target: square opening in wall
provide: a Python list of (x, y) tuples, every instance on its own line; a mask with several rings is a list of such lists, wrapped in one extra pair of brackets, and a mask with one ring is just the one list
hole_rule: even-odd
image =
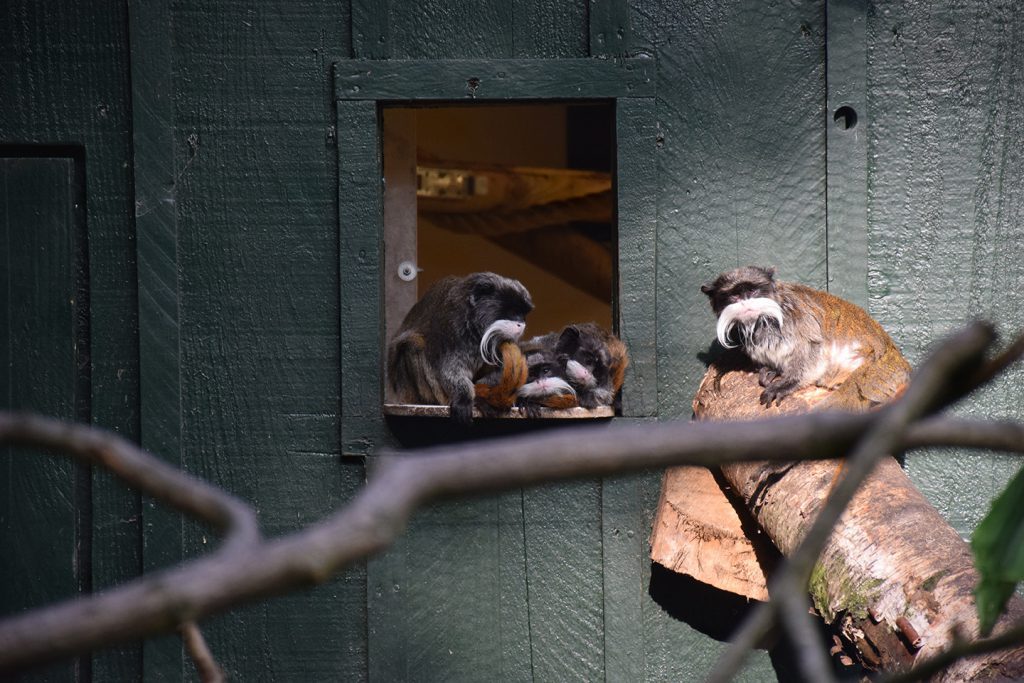
[[(611, 102), (465, 104), (383, 107), (384, 229), (384, 327), (389, 346), (385, 361), (385, 415), (449, 415), (449, 409), (467, 411), (459, 386), (473, 382), (477, 417), (590, 417), (614, 415), (612, 386), (617, 368), (614, 338), (617, 240), (615, 195), (614, 109)], [(455, 308), (488, 296), (495, 284), (450, 280), (476, 273), (494, 273), (523, 285), (533, 303), (518, 347), (530, 376), (513, 380), (506, 346), (481, 344), (463, 324), (444, 324), (473, 314)], [(454, 287), (478, 287), (477, 296), (437, 296), (437, 291)], [(566, 362), (567, 353), (587, 354), (587, 360), (610, 367), (589, 368), (581, 356), (575, 365)], [(506, 304), (515, 299), (498, 280), (497, 292)], [(597, 358), (587, 343), (598, 338), (605, 355)], [(461, 355), (443, 371), (437, 358)], [(510, 395), (511, 381), (530, 386)], [(549, 362), (557, 345), (562, 366)], [(592, 392), (579, 383), (598, 382), (600, 389)], [(482, 385), (496, 386), (492, 401)], [(540, 386), (537, 401), (527, 397)], [(494, 363), (481, 362), (486, 354)]]

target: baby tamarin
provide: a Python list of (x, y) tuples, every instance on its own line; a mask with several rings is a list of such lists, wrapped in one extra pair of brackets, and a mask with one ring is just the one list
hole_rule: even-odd
[(479, 272), (464, 277), (448, 276), (435, 283), (409, 311), (388, 349), (388, 374), (391, 385), (399, 401), (449, 405), (452, 419), (465, 424), (471, 421), (475, 393), (473, 378), (486, 362), (499, 363), (499, 346), (502, 341), (517, 341), (525, 329), (525, 317), (534, 307), (529, 293), (519, 281), (488, 272)]
[(724, 273), (701, 287), (718, 318), (717, 335), (719, 342), (726, 348), (741, 347), (748, 357), (760, 366), (759, 381), (764, 389), (759, 399), (766, 407), (779, 402), (798, 389), (814, 385), (834, 389), (820, 404), (823, 408), (856, 411), (869, 410), (896, 397), (909, 379), (910, 367), (886, 332), (860, 307), (825, 292), (794, 283), (775, 281), (773, 268), (746, 266)]
[(520, 405), (565, 408), (577, 405), (589, 409), (604, 405), (613, 405), (622, 383), (629, 360), (625, 345), (614, 335), (593, 323), (568, 325), (557, 336), (553, 333), (520, 343), (529, 367), (528, 383), (519, 390)]

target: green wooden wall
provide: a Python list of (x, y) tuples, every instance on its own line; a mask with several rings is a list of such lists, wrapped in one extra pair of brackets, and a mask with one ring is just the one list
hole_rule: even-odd
[[(9, 1), (0, 10), (0, 168), (3, 172), (0, 230), (0, 404), (88, 420), (130, 436), (162, 456), (254, 503), (268, 535), (297, 529), (344, 502), (366, 477), (362, 458), (342, 456), (341, 416), (362, 393), (341, 379), (343, 315), (355, 292), (346, 288), (341, 218), (373, 211), (374, 183), (338, 175), (348, 145), (375, 145), (355, 125), (364, 108), (335, 105), (334, 61), (652, 57), (655, 65), (651, 141), (648, 174), (654, 322), (646, 333), (656, 352), (656, 419), (686, 419), (714, 324), (698, 285), (724, 268), (748, 262), (775, 264), (784, 277), (832, 288), (867, 304), (916, 363), (942, 334), (970, 317), (991, 316), (1008, 335), (1024, 326), (1021, 207), (1024, 20), (1011, 1), (839, 0), (659, 2), (527, 0), (470, 2), (169, 0), (89, 3)], [(587, 481), (434, 506), (419, 515), (394, 549), (316, 589), (233, 611), (203, 624), (212, 649), (235, 680), (693, 680), (709, 667), (723, 647), (693, 613), (712, 610), (733, 619), (736, 607), (713, 601), (692, 586), (673, 586), (673, 615), (652, 598), (646, 540), (660, 482), (656, 473), (619, 480)], [(0, 609), (7, 611), (118, 581), (205, 551), (216, 539), (93, 471), (0, 452), (0, 491), (19, 491), (0, 502)], [(967, 534), (1017, 465), (1009, 458), (955, 453), (908, 460), (912, 477), (958, 529)], [(175, 638), (162, 638), (45, 668), (38, 680), (188, 680), (195, 677)], [(966, 412), (1020, 418), (1024, 375), (1018, 370), (967, 406)], [(830, 108), (846, 99), (859, 107), (859, 129), (837, 131)], [(744, 673), (749, 681), (773, 677), (772, 662), (762, 653)]]

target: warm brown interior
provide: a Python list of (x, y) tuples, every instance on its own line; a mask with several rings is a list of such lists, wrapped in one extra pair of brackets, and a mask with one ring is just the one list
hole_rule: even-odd
[[(389, 338), (412, 303), (436, 280), (446, 275), (488, 270), (521, 280), (530, 292), (536, 307), (527, 320), (527, 336), (558, 330), (568, 323), (593, 321), (611, 329), (615, 242), (613, 176), (613, 111), (607, 103), (472, 105), (388, 108), (384, 112), (384, 131), (386, 251), (392, 256), (385, 265), (386, 323)], [(420, 269), (413, 280), (393, 277), (400, 263), (412, 262)]]

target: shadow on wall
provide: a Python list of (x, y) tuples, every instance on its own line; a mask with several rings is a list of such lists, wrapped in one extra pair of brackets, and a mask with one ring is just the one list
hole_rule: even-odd
[[(759, 604), (742, 596), (715, 588), (686, 575), (678, 573), (652, 562), (649, 596), (671, 616), (703, 634), (721, 642), (727, 642), (752, 609)], [(774, 629), (761, 646), (766, 648), (777, 677), (779, 681), (799, 680), (799, 670), (796, 665), (796, 654), (797, 650), (780, 629)], [(818, 619), (820, 642), (817, 646), (829, 649), (833, 646), (832, 632), (822, 620)], [(847, 678), (855, 674), (859, 676), (868, 673), (840, 664), (833, 658), (837, 676)]]

